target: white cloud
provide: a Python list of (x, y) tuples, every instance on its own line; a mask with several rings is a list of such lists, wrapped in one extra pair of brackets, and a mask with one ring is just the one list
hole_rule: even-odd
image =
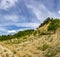
[[(33, 1), (32, 5), (30, 2), (30, 4), (26, 4), (27, 7), (32, 10), (32, 11), (40, 22), (43, 22), (44, 19), (48, 17), (58, 18), (57, 17), (59, 18), (60, 16), (55, 13), (57, 12), (51, 12), (53, 11), (48, 10), (48, 8), (46, 8), (46, 6), (42, 3), (36, 3), (38, 2), (34, 3)], [(60, 11), (58, 11), (59, 15), (60, 13)]]
[(1, 26), (0, 31), (8, 31), (3, 27), (2, 28)]
[(58, 14), (60, 14), (60, 10), (59, 9)]
[[(26, 19), (25, 16), (21, 16), (25, 14), (22, 13), (22, 15), (19, 15), (19, 16), (14, 13), (14, 16), (11, 12), (11, 15), (7, 14), (9, 15), (4, 15), (0, 16), (1, 20), (0, 18), (0, 22), (3, 21), (5, 22), (0, 23), (0, 31), (4, 31), (6, 35), (7, 32), (7, 34), (12, 33), (16, 33), (18, 31), (24, 30), (30, 28), (34, 28), (34, 29), (38, 27), (40, 24), (41, 23), (36, 23), (30, 22), (31, 23), (24, 22), (26, 23), (20, 23), (20, 20), (25, 21), (29, 18)], [(40, 22), (42, 22), (45, 18), (50, 17), (60, 17), (60, 16), (55, 13), (56, 12), (51, 12), (51, 11), (47, 9), (49, 8), (46, 8), (44, 4), (37, 2), (37, 0), (30, 0), (32, 1), (25, 0), (21, 1), (23, 0), (20, 1), (25, 2), (24, 6), (26, 3), (27, 9), (28, 9), (32, 11), (32, 12), (37, 18)], [(11, 8), (12, 7), (16, 5), (16, 2), (18, 2), (18, 0), (1, 0), (0, 7), (0, 9), (2, 9), (6, 10)], [(28, 28), (21, 29), (21, 28), (16, 30), (12, 29), (14, 30), (10, 30), (6, 27), (8, 26), (13, 26), (22, 27), (26, 27)], [(24, 10), (25, 6), (24, 9), (22, 6), (23, 9), (20, 9), (18, 10), (22, 10), (24, 13), (23, 8)], [(57, 12), (60, 14), (60, 11)], [(18, 11), (16, 11), (16, 12), (20, 12)], [(22, 5), (21, 3), (20, 5)], [(18, 22), (19, 20), (19, 24)], [(28, 1), (28, 2), (27, 3), (27, 1)], [(6, 22), (7, 21), (9, 22)], [(3, 27), (3, 28), (2, 29), (2, 27)], [(15, 11), (14, 11), (14, 12), (15, 12)]]
[[(40, 24), (38, 23), (7, 23), (9, 22), (1, 24), (0, 25), (0, 35), (3, 35), (4, 33), (4, 35), (18, 33), (16, 32), (21, 31), (29, 29), (37, 29), (35, 28), (39, 27)], [(20, 27), (24, 27), (26, 28), (22, 28), (15, 30), (12, 29), (12, 30), (7, 29), (6, 25), (7, 26), (15, 26)]]
[(3, 17), (5, 20), (10, 21), (17, 22), (19, 20), (19, 16), (17, 15), (4, 15)]
[(0, 35), (7, 35), (8, 33), (7, 32), (8, 30), (4, 27), (0, 27)]
[(17, 1), (18, 3), (18, 0), (1, 0), (0, 4), (0, 8), (6, 10), (14, 6)]
[(7, 32), (8, 34), (12, 33), (16, 33), (18, 31), (14, 30), (10, 30)]
[(4, 27), (8, 26), (12, 26), (23, 27), (27, 27), (36, 28), (41, 24), (39, 23), (7, 23), (9, 22), (1, 24), (0, 23), (0, 27), (3, 26)]
[[(42, 19), (44, 19), (45, 16), (49, 15), (51, 12), (48, 11), (47, 8), (43, 4), (38, 4), (36, 5), (36, 4), (35, 5), (34, 4), (31, 5), (31, 4), (28, 4), (26, 6), (31, 9), (39, 21), (41, 21)], [(47, 12), (45, 13), (45, 12)], [(44, 15), (46, 15), (44, 16)], [(43, 14), (44, 13), (44, 14)], [(46, 14), (47, 13), (47, 14)]]
[(41, 24), (37, 23), (17, 23), (16, 27), (17, 26), (22, 27), (29, 27), (36, 28)]

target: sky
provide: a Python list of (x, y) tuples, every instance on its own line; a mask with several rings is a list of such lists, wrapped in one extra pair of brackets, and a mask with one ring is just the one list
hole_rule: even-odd
[(0, 35), (5, 35), (15, 33), (19, 31), (25, 30), (28, 29), (36, 29), (47, 17), (60, 18), (60, 0), (0, 0)]

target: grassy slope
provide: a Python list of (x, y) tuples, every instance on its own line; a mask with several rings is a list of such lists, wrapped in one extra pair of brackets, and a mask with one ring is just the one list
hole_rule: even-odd
[[(16, 38), (12, 38), (7, 40), (0, 41), (0, 45), (4, 48), (6, 47), (6, 49), (4, 50), (8, 49), (9, 52), (7, 53), (10, 53), (7, 55), (6, 56), (7, 51), (2, 51), (1, 50), (0, 56), (1, 57), (2, 56), (6, 57), (60, 57), (60, 20), (58, 19), (57, 21), (56, 19), (54, 20), (48, 18), (47, 20), (49, 21), (47, 21), (45, 20), (43, 24), (36, 30), (33, 30), (25, 31), (21, 33), (20, 32), (12, 36)], [(11, 54), (13, 54), (11, 56), (9, 54)], [(0, 49), (2, 50), (4, 49)], [(51, 33), (52, 32), (54, 33)]]

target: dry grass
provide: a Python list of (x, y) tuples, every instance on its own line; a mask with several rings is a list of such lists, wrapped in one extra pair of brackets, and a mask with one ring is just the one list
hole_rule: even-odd
[[(35, 36), (35, 37), (32, 35), (31, 36), (27, 38), (27, 41), (18, 42), (18, 40), (21, 41), (21, 39), (13, 39), (11, 40), (12, 41), (12, 43), (10, 42), (10, 40), (9, 41), (3, 41), (3, 42), (0, 42), (0, 57), (60, 57), (60, 32), (57, 30), (55, 34), (52, 34), (52, 35), (43, 35), (38, 37), (38, 36)], [(29, 39), (28, 39), (29, 38)], [(25, 39), (26, 40), (26, 39)], [(14, 43), (13, 43), (14, 42)]]

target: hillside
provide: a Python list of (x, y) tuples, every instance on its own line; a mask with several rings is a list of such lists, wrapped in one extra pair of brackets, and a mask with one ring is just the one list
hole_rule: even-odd
[(56, 19), (51, 18), (47, 18), (36, 30), (32, 29), (34, 30), (30, 30), (20, 31), (17, 33), (13, 35), (4, 35), (0, 36), (0, 57), (60, 57), (60, 20), (56, 18)]

